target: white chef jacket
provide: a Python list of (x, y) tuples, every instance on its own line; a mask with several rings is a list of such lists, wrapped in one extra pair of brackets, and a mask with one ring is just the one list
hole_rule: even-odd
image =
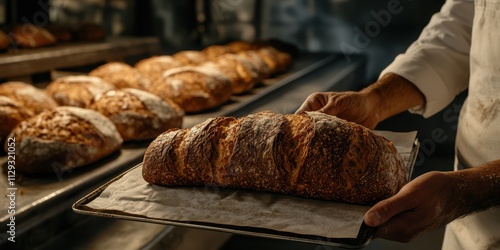
[[(487, 162), (500, 159), (500, 0), (447, 0), (440, 12), (434, 15), (419, 37), (404, 54), (399, 55), (380, 75), (390, 72), (400, 75), (415, 84), (426, 97), (426, 105), (410, 110), (426, 117), (433, 115), (448, 105), (458, 93), (468, 88), (468, 96), (461, 110), (457, 132), (455, 169), (460, 169), (478, 166)], [(447, 226), (443, 243), (443, 249), (500, 249), (500, 208), (495, 208), (484, 212), (476, 213), (454, 221)]]

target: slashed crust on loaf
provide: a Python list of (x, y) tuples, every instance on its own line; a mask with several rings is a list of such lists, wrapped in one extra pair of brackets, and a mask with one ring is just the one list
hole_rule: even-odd
[(20, 123), (12, 132), (10, 136), (16, 138), (16, 148), (17, 152), (16, 163), (16, 167), (20, 172), (32, 174), (39, 173), (48, 173), (67, 170), (83, 166), (98, 160), (106, 156), (119, 149), (122, 142), (122, 139), (111, 121), (96, 111), (74, 107), (63, 107), (62, 106), (53, 110), (45, 111), (40, 114)]
[(239, 55), (233, 54), (226, 54), (213, 59), (211, 63), (217, 68), (230, 78), (232, 87), (233, 94), (240, 94), (245, 92), (253, 88), (255, 84), (261, 80), (259, 74), (258, 69), (247, 60)]
[(184, 51), (180, 51), (172, 55), (174, 59), (175, 59), (181, 62), (182, 64), (187, 65), (197, 65), (205, 62), (209, 60), (208, 59), (201, 51), (190, 50), (186, 50)]
[(59, 78), (51, 82), (46, 89), (47, 93), (53, 97), (57, 101), (59, 105), (68, 106), (73, 106), (87, 108), (95, 97), (107, 91), (114, 89), (116, 88), (114, 86), (97, 77), (91, 76), (68, 76)]
[(212, 118), (190, 129), (174, 130), (162, 134), (147, 148), (143, 164), (143, 178), (153, 184), (169, 186), (214, 185), (239, 189), (274, 192), (312, 198), (360, 204), (371, 204), (395, 194), (406, 182), (406, 167), (400, 155), (390, 141), (357, 124), (317, 112), (309, 112), (296, 115), (282, 115), (266, 111), (237, 119), (229, 117)]
[(135, 68), (139, 70), (142, 74), (150, 78), (153, 82), (159, 79), (162, 75), (164, 71), (183, 66), (185, 65), (171, 56), (165, 55), (162, 56), (155, 56), (141, 60), (135, 64)]
[(0, 84), (0, 95), (6, 96), (10, 98), (15, 100), (31, 111), (35, 114), (37, 114), (45, 110), (53, 109), (58, 106), (57, 102), (50, 97), (44, 90), (37, 88), (29, 84), (22, 82), (8, 82)]
[(123, 139), (126, 141), (151, 139), (156, 137), (163, 132), (171, 128), (181, 127), (184, 113), (176, 104), (170, 101), (161, 99), (160, 97), (138, 89), (127, 88), (119, 90), (111, 90), (95, 98), (94, 102), (89, 107), (101, 113), (110, 119), (114, 123)]
[(206, 67), (187, 66), (164, 71), (162, 79), (154, 84), (150, 90), (150, 92), (159, 96), (165, 99), (169, 99), (176, 103), (186, 112), (196, 112), (215, 107), (229, 100), (232, 93), (230, 80), (224, 75), (220, 71)]

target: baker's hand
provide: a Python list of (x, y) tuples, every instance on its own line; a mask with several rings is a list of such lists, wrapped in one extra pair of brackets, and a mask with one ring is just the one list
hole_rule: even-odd
[(450, 222), (461, 215), (457, 210), (456, 201), (460, 200), (454, 192), (456, 189), (452, 179), (446, 173), (440, 172), (429, 172), (418, 177), (406, 185), (394, 196), (375, 204), (364, 216), (365, 224), (372, 227), (378, 227), (375, 232), (374, 238), (384, 238), (390, 240), (402, 242), (408, 242), (423, 233), (440, 227)]
[(322, 92), (316, 93), (310, 95), (296, 112), (297, 113), (305, 111), (317, 111), (336, 116), (343, 119), (358, 123), (368, 128), (373, 129), (380, 121), (376, 111), (377, 105), (376, 100), (367, 94), (359, 92)]

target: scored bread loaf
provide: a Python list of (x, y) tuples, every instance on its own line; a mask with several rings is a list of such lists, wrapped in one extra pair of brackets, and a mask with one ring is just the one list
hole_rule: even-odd
[(308, 112), (295, 115), (285, 115), (268, 112), (262, 112), (237, 119), (230, 117), (212, 118), (189, 129), (171, 130), (161, 135), (148, 147), (144, 157), (142, 173), (145, 180), (153, 184), (168, 186), (214, 185), (231, 188), (260, 191), (267, 191), (313, 198), (359, 204), (371, 204), (395, 194), (406, 182), (406, 168), (401, 156), (391, 142), (360, 125), (318, 112)]
[(171, 56), (165, 55), (160, 56), (153, 56), (142, 60), (136, 63), (134, 67), (140, 71), (144, 75), (154, 82), (155, 81), (162, 76), (163, 72), (167, 70), (179, 67), (184, 66), (181, 62), (175, 59)]
[(184, 51), (180, 51), (172, 55), (172, 57), (176, 60), (180, 62), (184, 65), (195, 65), (200, 64), (207, 61), (208, 59), (205, 55), (205, 54), (200, 51), (190, 50), (186, 50)]
[(113, 123), (107, 118), (101, 114), (93, 110), (76, 107), (61, 106), (55, 109), (45, 111), (22, 122), (13, 129), (9, 137), (15, 138), (16, 148), (16, 169), (23, 173), (33, 174), (40, 173), (53, 173), (60, 174), (65, 171), (80, 167), (96, 161), (106, 156), (119, 149), (122, 143), (122, 139)]
[(14, 27), (10, 33), (13, 37), (15, 41), (19, 46), (24, 47), (34, 48), (48, 46), (56, 44), (57, 40), (49, 31), (42, 27), (27, 23), (19, 24)]
[(157, 96), (148, 92), (137, 89), (127, 88), (118, 90), (111, 90), (103, 94), (96, 97), (89, 108), (96, 110), (110, 119), (115, 125), (120, 134), (125, 141), (152, 139), (156, 137), (163, 132), (171, 128), (179, 128), (182, 124), (184, 114), (183, 110), (170, 100), (164, 100)]
[(49, 95), (43, 90), (26, 83), (22, 82), (17, 82), (13, 81), (0, 84), (0, 95), (8, 97), (15, 100), (31, 111), (35, 114), (37, 114), (45, 110), (52, 109), (56, 108), (58, 105), (56, 101), (52, 99), (50, 95)]
[(146, 90), (150, 87), (151, 83), (149, 79), (143, 75), (135, 68), (125, 63), (119, 62), (109, 62), (94, 69), (87, 75), (101, 78), (105, 81), (113, 85), (117, 88), (135, 88), (139, 89)]
[(164, 99), (170, 99), (180, 106), (186, 112), (197, 112), (209, 109), (217, 106), (229, 100), (232, 94), (231, 82), (223, 73), (215, 69), (208, 67), (188, 66), (176, 68), (164, 72), (161, 79), (155, 82), (148, 91), (159, 96)]
[(67, 76), (59, 78), (51, 82), (46, 88), (47, 93), (53, 97), (57, 101), (59, 105), (68, 106), (73, 106), (85, 108), (89, 106), (93, 99), (97, 96), (107, 91), (114, 89), (115, 87), (100, 78), (91, 76), (80, 75), (78, 76)]

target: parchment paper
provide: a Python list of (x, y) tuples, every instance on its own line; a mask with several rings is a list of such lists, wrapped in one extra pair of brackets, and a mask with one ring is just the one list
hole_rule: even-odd
[[(363, 220), (363, 215), (370, 207), (364, 206), (302, 198), (292, 196), (261, 192), (253, 192), (212, 187), (170, 188), (152, 185), (144, 181), (141, 174), (142, 167), (137, 167), (110, 185), (96, 198), (84, 206), (95, 211), (101, 211), (112, 212), (137, 216), (143, 218), (180, 222), (199, 222), (216, 224), (222, 227), (226, 225), (231, 226), (252, 227), (306, 235), (331, 238), (356, 238)], [(417, 132), (400, 133), (376, 131), (380, 134), (391, 140), (407, 162), (413, 147)], [(413, 167), (411, 162), (408, 167)]]

